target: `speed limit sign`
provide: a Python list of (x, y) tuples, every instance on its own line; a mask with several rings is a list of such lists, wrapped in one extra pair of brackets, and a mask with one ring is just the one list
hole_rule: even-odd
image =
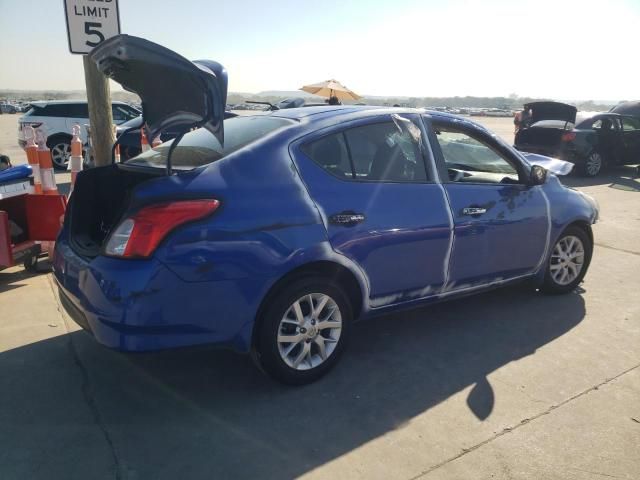
[(120, 33), (119, 9), (117, 0), (64, 0), (69, 46), (70, 52), (76, 54), (86, 54), (103, 41)]

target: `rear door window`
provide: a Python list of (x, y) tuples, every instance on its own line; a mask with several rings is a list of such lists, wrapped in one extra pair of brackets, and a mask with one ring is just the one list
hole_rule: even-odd
[(355, 178), (349, 156), (343, 132), (339, 132), (325, 136), (320, 139), (303, 146), (304, 153), (311, 158), (326, 171), (335, 176), (342, 179)]
[(302, 149), (311, 159), (329, 173), (342, 179), (361, 181), (390, 182), (427, 182), (427, 174), (419, 143), (421, 139), (411, 135), (409, 131), (401, 129), (396, 123), (390, 121), (349, 128), (304, 145)]
[(619, 130), (620, 127), (617, 118), (603, 117), (594, 121), (592, 125), (592, 129), (600, 131), (612, 131)]
[(62, 116), (69, 118), (88, 118), (88, 104), (79, 104), (59, 105), (63, 108), (63, 112)]

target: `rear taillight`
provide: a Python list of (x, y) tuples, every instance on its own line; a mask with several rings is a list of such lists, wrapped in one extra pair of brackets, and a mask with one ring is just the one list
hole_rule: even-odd
[(214, 213), (220, 205), (219, 200), (209, 199), (188, 200), (157, 204), (142, 208), (137, 213), (121, 222), (111, 235), (105, 248), (105, 253), (109, 255), (127, 258), (145, 258), (150, 256), (165, 237), (176, 228), (188, 222), (199, 220)]
[(561, 140), (564, 142), (569, 142), (575, 140), (576, 136), (577, 135), (573, 132), (567, 132), (562, 135)]

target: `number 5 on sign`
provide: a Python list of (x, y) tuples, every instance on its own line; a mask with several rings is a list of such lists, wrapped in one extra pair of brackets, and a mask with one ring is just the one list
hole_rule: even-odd
[(86, 54), (103, 41), (120, 33), (119, 9), (117, 0), (64, 0), (68, 38), (70, 52), (76, 54)]

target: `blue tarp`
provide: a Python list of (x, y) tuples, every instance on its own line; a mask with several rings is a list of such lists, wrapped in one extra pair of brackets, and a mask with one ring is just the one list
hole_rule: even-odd
[(2, 171), (0, 171), (0, 184), (28, 178), (32, 173), (32, 168), (28, 165), (18, 165), (20, 166), (15, 166)]

